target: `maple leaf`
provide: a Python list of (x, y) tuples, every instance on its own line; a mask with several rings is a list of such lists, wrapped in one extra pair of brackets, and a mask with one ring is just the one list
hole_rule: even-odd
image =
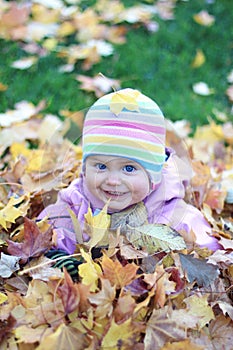
[(92, 260), (91, 256), (87, 253), (80, 249), (83, 258), (85, 259), (86, 263), (81, 264), (79, 267), (79, 275), (82, 279), (82, 283), (90, 287), (90, 291), (95, 291), (98, 287), (98, 280), (102, 273), (100, 266)]
[(124, 321), (130, 317), (132, 317), (133, 313), (135, 309), (136, 303), (134, 299), (131, 295), (132, 294), (128, 293), (118, 298), (116, 307), (114, 311), (114, 318), (116, 322), (116, 323), (120, 323)]
[(78, 306), (80, 301), (79, 290), (77, 286), (72, 280), (72, 279), (66, 269), (64, 269), (64, 283), (63, 285), (58, 287), (58, 294), (61, 298), (65, 311), (66, 314), (68, 314), (75, 310)]
[(123, 92), (115, 92), (112, 96), (110, 104), (110, 108), (111, 112), (117, 115), (125, 108), (128, 110), (133, 111), (139, 111), (139, 105), (137, 99), (140, 94), (138, 91), (134, 90), (135, 91), (127, 90)]
[(135, 279), (136, 273), (138, 269), (138, 266), (133, 263), (129, 264), (127, 264), (124, 266), (117, 260), (114, 261), (105, 255), (104, 254), (103, 258), (101, 266), (102, 266), (103, 272), (104, 277), (108, 279), (112, 284), (116, 286), (116, 288), (121, 288), (125, 286)]
[(216, 319), (211, 322), (209, 326), (209, 330), (212, 341), (212, 342), (214, 349), (218, 350), (223, 349), (232, 349), (232, 342), (233, 326), (233, 322), (229, 317), (225, 317), (222, 315), (220, 315), (216, 317)]
[(154, 309), (152, 314), (150, 318), (147, 323), (146, 329), (146, 333), (144, 341), (145, 346), (145, 350), (159, 350), (163, 347), (166, 342), (175, 340), (177, 341), (185, 339), (186, 337), (185, 329), (177, 324), (175, 319), (170, 318), (169, 312), (167, 307), (160, 309), (156, 310)]
[(108, 237), (105, 237), (106, 234), (110, 225), (110, 216), (111, 215), (107, 214), (107, 210), (109, 202), (108, 201), (100, 212), (93, 216), (92, 213), (90, 206), (88, 209), (88, 211), (85, 215), (84, 214), (87, 225), (87, 231), (91, 238), (88, 242), (87, 245), (91, 248), (92, 248), (99, 245), (107, 245), (109, 242)]
[(37, 350), (45, 350), (43, 349), (50, 350), (58, 349), (61, 350), (82, 350), (86, 348), (87, 344), (87, 342), (85, 338), (85, 335), (81, 333), (78, 329), (75, 328), (70, 326), (66, 326), (66, 325), (62, 323), (56, 330), (54, 333), (46, 337), (42, 340), (40, 344), (37, 348)]
[(199, 286), (202, 286), (207, 287), (217, 278), (219, 274), (219, 270), (215, 265), (209, 264), (204, 260), (198, 259), (193, 257), (193, 255), (186, 255), (179, 253), (182, 268), (186, 271), (189, 282), (193, 283), (192, 282), (196, 281)]
[(52, 243), (51, 238), (52, 240), (52, 227), (49, 228), (45, 233), (41, 233), (35, 222), (25, 217), (24, 220), (24, 242), (20, 243), (8, 240), (8, 249), (9, 254), (20, 257), (21, 262), (23, 263), (27, 262), (29, 258), (36, 257), (41, 255), (51, 247)]
[(53, 333), (53, 332), (52, 328), (47, 327), (46, 325), (42, 325), (35, 328), (30, 327), (32, 326), (26, 325), (21, 325), (16, 328), (14, 332), (16, 339), (17, 337), (17, 341), (20, 345), (20, 343), (32, 344), (38, 342), (39, 342), (44, 338)]
[[(7, 228), (8, 223), (15, 223), (15, 221), (16, 219), (24, 214), (24, 210), (23, 210), (20, 208), (15, 207), (24, 200), (24, 196), (21, 197), (16, 199), (17, 198), (11, 197), (10, 199), (6, 206), (2, 209), (0, 211), (0, 224), (4, 229), (8, 229)], [(1, 202), (0, 204), (1, 206)]]
[(130, 318), (123, 323), (117, 324), (114, 319), (112, 319), (110, 328), (109, 329), (107, 333), (104, 337), (101, 344), (101, 348), (104, 349), (116, 349), (120, 347), (122, 350), (126, 350), (130, 348), (132, 349), (133, 345), (137, 344), (140, 333), (139, 331), (132, 322), (131, 318)]
[(185, 304), (187, 305), (188, 309), (193, 315), (195, 317), (199, 317), (198, 323), (199, 329), (203, 328), (206, 324), (208, 324), (211, 320), (215, 318), (212, 308), (208, 305), (208, 295), (200, 296), (195, 295), (191, 295), (191, 296), (185, 299), (184, 300)]
[(88, 298), (92, 305), (93, 304), (97, 306), (97, 307), (95, 311), (95, 316), (99, 318), (102, 318), (108, 316), (109, 318), (112, 313), (113, 309), (113, 302), (116, 296), (116, 291), (115, 287), (111, 285), (109, 280), (105, 279), (101, 279), (101, 283), (102, 287), (100, 291), (99, 292), (92, 295)]

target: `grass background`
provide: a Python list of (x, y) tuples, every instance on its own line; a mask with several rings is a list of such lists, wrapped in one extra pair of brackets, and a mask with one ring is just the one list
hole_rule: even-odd
[[(27, 55), (21, 50), (18, 43), (0, 40), (0, 82), (9, 86), (8, 90), (0, 93), (0, 112), (14, 108), (14, 104), (22, 100), (30, 101), (36, 104), (44, 98), (48, 104), (46, 112), (59, 115), (59, 110), (66, 109), (74, 111), (89, 107), (96, 99), (94, 94), (80, 90), (80, 85), (75, 79), (76, 74), (83, 74), (93, 76), (99, 72), (110, 78), (122, 80), (121, 87), (130, 87), (138, 89), (155, 100), (163, 111), (166, 117), (174, 121), (184, 119), (189, 120), (193, 126), (207, 123), (207, 116), (214, 117), (213, 110), (214, 108), (227, 113), (230, 117), (231, 105), (225, 93), (228, 86), (227, 77), (233, 67), (232, 63), (233, 47), (233, 13), (231, 0), (191, 0), (187, 1), (176, 1), (175, 20), (165, 21), (155, 16), (155, 20), (159, 23), (159, 32), (149, 33), (144, 27), (130, 26), (126, 43), (122, 45), (114, 45), (115, 49), (112, 56), (104, 58), (89, 71), (85, 72), (80, 71), (80, 65), (76, 65), (76, 70), (70, 74), (58, 73), (58, 67), (62, 64), (61, 59), (52, 54), (39, 60), (38, 64), (27, 70), (17, 70), (9, 67), (14, 61)], [(210, 27), (201, 26), (193, 21), (193, 15), (204, 9), (215, 17), (215, 23)], [(202, 80), (215, 90), (215, 94), (208, 96), (200, 96), (193, 93), (192, 85)], [(207, 58), (205, 64), (199, 68), (193, 69), (191, 65), (196, 53), (197, 49), (201, 49)], [(125, 6), (132, 6), (142, 2), (124, 0)], [(95, 2), (83, 1), (83, 7)]]

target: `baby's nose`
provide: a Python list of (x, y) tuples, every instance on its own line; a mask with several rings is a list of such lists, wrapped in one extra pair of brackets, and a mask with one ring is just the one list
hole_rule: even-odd
[(119, 174), (118, 174), (115, 172), (109, 172), (107, 177), (106, 179), (106, 183), (109, 185), (115, 185), (115, 186), (120, 184), (120, 179)]

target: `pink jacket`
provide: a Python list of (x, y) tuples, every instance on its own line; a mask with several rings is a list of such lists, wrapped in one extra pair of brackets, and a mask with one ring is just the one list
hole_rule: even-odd
[[(201, 247), (206, 247), (214, 251), (221, 248), (216, 238), (210, 236), (211, 232), (211, 227), (198, 209), (186, 203), (183, 199), (185, 195), (185, 189), (190, 179), (190, 175), (187, 166), (179, 159), (171, 149), (168, 149), (170, 154), (164, 166), (162, 173), (162, 180), (158, 188), (150, 193), (144, 200), (144, 204), (147, 210), (149, 223), (156, 223), (165, 224), (170, 226), (178, 231), (183, 230), (190, 233), (192, 229), (196, 236), (196, 243)], [(74, 251), (77, 243), (71, 218), (68, 209), (72, 209), (81, 225), (82, 228), (84, 224), (84, 215), (87, 213), (89, 205), (93, 212), (98, 209), (102, 209), (102, 203), (98, 202), (87, 190), (82, 174), (78, 179), (74, 180), (67, 188), (60, 191), (58, 195), (57, 202), (45, 208), (39, 216), (38, 219), (48, 216), (53, 224), (57, 234), (57, 248), (65, 250), (71, 255)]]

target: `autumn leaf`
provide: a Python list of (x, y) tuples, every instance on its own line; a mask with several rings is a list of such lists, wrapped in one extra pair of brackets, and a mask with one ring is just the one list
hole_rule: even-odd
[(7, 294), (6, 296), (5, 294), (0, 292), (0, 305), (4, 303), (4, 302), (8, 300)]
[(8, 333), (14, 329), (15, 327), (16, 321), (12, 315), (9, 315), (9, 316), (2, 320), (0, 320), (0, 343), (2, 347), (3, 341), (3, 339), (8, 337)]
[(115, 92), (112, 96), (110, 104), (110, 108), (111, 112), (117, 115), (125, 108), (128, 110), (133, 111), (139, 111), (139, 105), (137, 99), (140, 94), (138, 91), (129, 89), (123, 92)]
[(198, 49), (200, 50), (197, 50), (196, 55), (192, 63), (192, 67), (194, 68), (198, 68), (202, 66), (205, 62), (205, 56), (202, 50)]
[(209, 330), (212, 342), (214, 349), (220, 349), (221, 346), (226, 349), (232, 349), (232, 342), (233, 326), (233, 322), (229, 317), (225, 317), (222, 315), (218, 315), (215, 320), (214, 320), (210, 323)]
[(117, 303), (116, 307), (114, 311), (114, 318), (117, 324), (124, 321), (132, 316), (134, 312), (136, 305), (135, 299), (132, 297), (130, 293), (129, 293), (119, 297)]
[(162, 251), (167, 252), (174, 250), (182, 250), (186, 248), (186, 245), (181, 235), (176, 231), (170, 227), (165, 225), (155, 224), (149, 224), (138, 227), (130, 228), (126, 233), (127, 238), (133, 245), (139, 249), (144, 248), (150, 255), (158, 251)]
[(103, 258), (102, 263), (101, 265), (103, 270), (103, 274), (105, 278), (109, 279), (112, 285), (116, 286), (116, 288), (121, 288), (125, 286), (135, 279), (136, 273), (138, 269), (138, 266), (133, 263), (129, 264), (127, 264), (124, 266), (117, 260), (114, 261), (111, 259), (106, 255), (104, 255)]
[(39, 326), (35, 328), (32, 327), (28, 325), (22, 325), (16, 328), (14, 333), (18, 343), (22, 343), (31, 344), (38, 342), (39, 342), (44, 338), (48, 336), (53, 333), (53, 332), (51, 328), (48, 328), (44, 325)]
[(12, 255), (20, 257), (21, 263), (26, 263), (30, 257), (37, 257), (41, 255), (46, 251), (47, 251), (52, 244), (51, 240), (52, 238), (52, 228), (49, 228), (45, 233), (41, 233), (36, 224), (31, 220), (25, 217), (24, 220), (24, 242), (20, 243), (8, 240), (8, 252)]
[(22, 59), (15, 61), (12, 63), (11, 67), (14, 68), (22, 70), (24, 70), (29, 68), (33, 65), (38, 61), (38, 58), (36, 56), (32, 56), (30, 57), (22, 58)]
[(219, 270), (215, 265), (209, 264), (204, 260), (198, 259), (193, 257), (193, 255), (186, 255), (179, 253), (181, 264), (183, 269), (187, 274), (188, 279), (191, 283), (195, 281), (196, 281), (199, 286), (202, 286), (207, 287), (217, 278), (219, 274)]
[(87, 342), (85, 338), (85, 335), (81, 333), (78, 329), (74, 328), (75, 327), (68, 326), (62, 323), (56, 330), (56, 331), (46, 337), (41, 341), (39, 347), (38, 345), (37, 350), (55, 350), (53, 349), (65, 350), (69, 349), (70, 350), (82, 350), (86, 348), (87, 344)]
[(169, 343), (171, 342), (166, 343), (165, 346), (162, 347), (161, 350), (188, 350), (186, 349), (193, 350), (204, 350), (203, 346), (199, 346), (194, 344), (189, 340), (182, 340), (184, 341), (175, 342)]
[(195, 22), (203, 26), (208, 26), (206, 27), (213, 25), (213, 24), (215, 21), (215, 17), (209, 14), (207, 11), (203, 10), (193, 16)]
[(88, 299), (89, 299), (90, 303), (96, 305), (95, 314), (96, 317), (101, 318), (106, 317), (110, 317), (112, 313), (113, 309), (113, 302), (116, 296), (116, 291), (115, 287), (111, 285), (110, 281), (107, 279), (101, 279), (101, 290), (97, 293), (91, 295)]
[(17, 271), (20, 268), (18, 263), (20, 259), (19, 257), (15, 256), (7, 255), (2, 252), (1, 254), (0, 267), (0, 276), (4, 278), (6, 278), (11, 276), (13, 272)]
[(145, 346), (145, 350), (159, 350), (169, 341), (175, 340), (177, 341), (185, 339), (186, 335), (185, 329), (181, 327), (177, 324), (175, 319), (171, 319), (169, 315), (169, 311), (167, 307), (156, 310), (154, 309), (150, 318), (147, 323), (146, 329), (146, 333), (144, 342)]
[(79, 268), (79, 275), (82, 279), (82, 283), (90, 287), (90, 291), (96, 291), (98, 288), (98, 280), (101, 275), (102, 275), (102, 271), (99, 265), (93, 261), (90, 255), (81, 249), (81, 254), (84, 259), (86, 262), (80, 265)]
[(107, 214), (107, 210), (109, 202), (107, 202), (101, 211), (95, 215), (93, 215), (90, 207), (88, 208), (88, 212), (84, 215), (85, 217), (86, 222), (88, 231), (87, 231), (91, 238), (90, 239), (87, 244), (91, 248), (92, 248), (99, 245), (105, 245), (109, 244), (109, 241), (107, 237), (105, 237), (106, 234), (110, 225), (110, 216), (111, 215)]
[(6, 91), (8, 88), (8, 86), (0, 82), (0, 89), (1, 93), (2, 91)]
[[(18, 198), (11, 197), (6, 206), (4, 206), (4, 208), (0, 210), (0, 224), (3, 228), (7, 229), (9, 223), (15, 223), (16, 219), (24, 214), (24, 210), (22, 210), (19, 206), (17, 209), (17, 205), (22, 202), (25, 198), (23, 195), (22, 197)], [(1, 208), (1, 204), (0, 202), (0, 206)]]
[(212, 308), (208, 305), (208, 295), (199, 296), (197, 295), (192, 295), (183, 300), (187, 306), (189, 311), (193, 314), (193, 316), (199, 317), (198, 323), (199, 329), (203, 328), (208, 323), (215, 318)]
[(111, 325), (106, 335), (105, 335), (101, 344), (102, 349), (116, 349), (118, 348), (118, 344), (122, 344), (121, 348), (122, 350), (126, 350), (130, 348), (130, 347), (133, 348), (133, 345), (137, 344), (140, 334), (140, 333), (132, 322), (130, 317), (129, 319), (122, 323), (118, 324), (112, 319)]
[(64, 282), (62, 286), (59, 286), (57, 291), (59, 296), (60, 296), (65, 310), (65, 313), (68, 314), (75, 310), (78, 306), (80, 301), (79, 290), (77, 286), (72, 280), (72, 279), (66, 269), (64, 269)]
[(198, 95), (204, 96), (208, 96), (214, 93), (216, 91), (212, 88), (209, 88), (208, 84), (207, 86), (207, 83), (201, 81), (199, 82), (198, 82), (194, 84), (193, 85), (193, 89), (194, 93), (196, 93)]

